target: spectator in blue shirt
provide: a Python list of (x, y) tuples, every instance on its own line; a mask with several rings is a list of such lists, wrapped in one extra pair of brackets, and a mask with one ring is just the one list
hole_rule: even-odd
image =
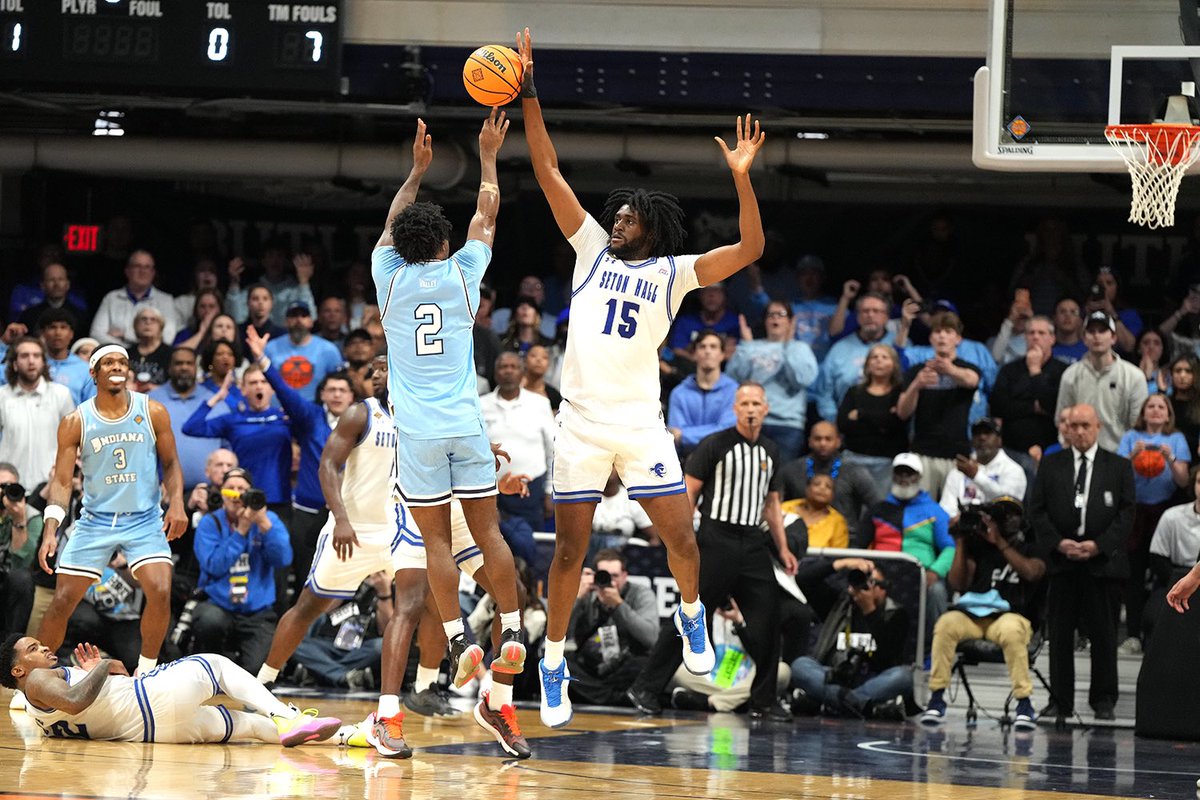
[(1056, 302), (1054, 312), (1054, 325), (1056, 342), (1052, 348), (1053, 356), (1066, 364), (1072, 364), (1080, 360), (1089, 351), (1082, 338), (1083, 330), (1083, 318), (1079, 302), (1070, 297), (1063, 297)]
[(274, 571), (292, 564), (292, 554), (287, 530), (277, 515), (265, 507), (251, 508), (242, 502), (243, 494), (252, 487), (251, 474), (244, 469), (235, 468), (225, 474), (221, 488), (224, 507), (203, 517), (196, 533), (193, 549), (202, 570), (198, 586), (207, 596), (193, 611), (191, 652), (212, 652), (224, 654), (249, 671), (257, 672), (268, 652), (276, 621), (273, 605), (276, 597)]
[(772, 301), (767, 307), (764, 320), (766, 339), (756, 340), (744, 317), (740, 317), (741, 341), (729, 362), (726, 370), (728, 375), (739, 382), (752, 381), (763, 385), (770, 409), (763, 424), (763, 433), (778, 445), (783, 463), (798, 457), (803, 447), (808, 388), (818, 377), (818, 365), (811, 348), (804, 342), (794, 338), (795, 322), (790, 304), (785, 301)]
[(291, 495), (290, 477), (292, 460), (290, 425), (285, 412), (270, 405), (275, 394), (259, 366), (249, 365), (243, 375), (242, 388), (244, 400), (235, 404), (227, 414), (210, 416), (211, 411), (226, 400), (233, 378), (232, 371), (228, 372), (219, 390), (196, 409), (183, 425), (183, 432), (189, 436), (227, 439), (240, 464), (257, 476), (257, 487), (263, 489), (273, 512), (282, 516), (289, 516)]
[(95, 384), (85, 361), (70, 353), (70, 346), (75, 334), (76, 317), (70, 311), (61, 308), (45, 310), (37, 319), (38, 334), (42, 339), (46, 349), (47, 362), (52, 380), (68, 388), (75, 406), (95, 395)]
[(709, 329), (726, 336), (729, 340), (734, 341), (739, 332), (738, 315), (728, 308), (724, 283), (718, 282), (704, 287), (698, 292), (699, 310), (694, 313), (681, 314), (677, 318), (670, 334), (670, 347), (676, 357), (687, 361), (691, 361), (689, 346), (700, 332)]
[(350, 377), (346, 372), (333, 372), (323, 378), (317, 388), (318, 402), (309, 400), (290, 387), (273, 362), (264, 352), (270, 350), (269, 337), (261, 337), (251, 329), (247, 334), (247, 344), (254, 363), (261, 369), (288, 417), (292, 437), (300, 446), (300, 459), (296, 484), (291, 498), (292, 504), (289, 526), (292, 548), (296, 558), (293, 563), (294, 587), (303, 585), (315, 553), (318, 536), (328, 515), (318, 473), (322, 451), (337, 421), (356, 399)]
[(823, 362), (818, 380), (813, 389), (821, 419), (836, 423), (838, 407), (847, 391), (859, 382), (863, 374), (863, 365), (872, 346), (876, 344), (891, 344), (895, 337), (887, 326), (889, 315), (889, 300), (882, 294), (869, 291), (858, 296), (856, 307), (857, 327), (853, 334), (848, 335), (834, 343)]
[[(213, 393), (204, 387), (197, 385), (196, 353), (191, 348), (177, 346), (172, 352), (169, 364), (167, 383), (149, 392), (149, 396), (162, 404), (170, 414), (171, 426), (174, 432), (179, 460), (183, 470), (185, 493), (189, 493), (195, 485), (205, 481), (205, 462), (210, 452), (227, 445), (220, 437), (193, 437), (183, 432), (184, 424), (199, 407), (203, 406)], [(210, 412), (214, 417), (229, 413), (226, 404), (220, 404)]]
[(821, 258), (815, 255), (806, 255), (799, 260), (796, 267), (796, 277), (798, 296), (791, 302), (795, 319), (795, 338), (809, 344), (818, 360), (822, 359), (830, 347), (829, 324), (838, 307), (837, 300), (822, 293), (825, 274), (825, 265)]
[(235, 381), (236, 369), (243, 362), (238, 341), (216, 338), (205, 345), (200, 352), (200, 366), (206, 377), (199, 385), (213, 394), (220, 392), (228, 377), (227, 393), (225, 402), (229, 409), (245, 404), (245, 398)]
[[(336, 345), (322, 338), (312, 336), (313, 320), (311, 307), (306, 302), (296, 301), (289, 306), (286, 313), (287, 336), (275, 338), (268, 335), (262, 338), (265, 343), (265, 354), (276, 367), (286, 383), (308, 401), (316, 400), (316, 388), (326, 375), (339, 369), (343, 362), (340, 351)], [(260, 338), (260, 333), (255, 329), (246, 329), (246, 347), (252, 354), (251, 337)]]
[(681, 455), (689, 454), (702, 439), (711, 434), (734, 426), (737, 422), (732, 403), (739, 383), (720, 371), (725, 355), (725, 339), (710, 328), (700, 332), (688, 348), (696, 365), (696, 372), (671, 391), (669, 399), (668, 428), (674, 436)]

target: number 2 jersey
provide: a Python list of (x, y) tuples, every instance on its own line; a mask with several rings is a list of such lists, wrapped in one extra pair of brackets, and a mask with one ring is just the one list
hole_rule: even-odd
[(473, 324), (479, 303), (481, 282), (492, 255), (491, 247), (479, 240), (469, 240), (447, 260), (409, 264), (391, 246), (375, 248), (372, 255), (372, 272), (388, 348), (390, 398), (396, 430), (413, 439), (439, 439), (480, 434), (482, 425), (473, 350)]
[(159, 506), (161, 499), (155, 434), (149, 412), (149, 400), (146, 394), (129, 391), (129, 411), (119, 419), (111, 420), (100, 415), (95, 406), (95, 397), (83, 402), (78, 407), (81, 423), (81, 455), (83, 478), (83, 508), (90, 513), (131, 513), (144, 512)]
[(668, 334), (684, 296), (700, 285), (694, 268), (699, 255), (664, 256), (637, 262), (620, 261), (607, 253), (611, 236), (590, 214), (569, 240), (577, 255), (572, 282), (569, 329), (560, 389), (564, 399), (587, 419), (595, 422), (633, 426), (651, 425), (661, 418), (659, 360), (658, 351)]

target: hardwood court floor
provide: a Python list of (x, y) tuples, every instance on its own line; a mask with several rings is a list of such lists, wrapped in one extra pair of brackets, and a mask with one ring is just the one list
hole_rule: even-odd
[[(0, 713), (0, 798), (32, 797), (93, 798), (251, 798), (302, 797), (329, 800), (579, 800), (603, 794), (647, 800), (654, 798), (712, 798), (716, 800), (765, 800), (777, 798), (860, 798), (864, 800), (980, 800), (1195, 797), (1200, 767), (1200, 745), (1139, 740), (1129, 731), (1108, 729), (1006, 733), (987, 720), (971, 733), (958, 718), (934, 733), (911, 724), (801, 718), (790, 724), (752, 724), (742, 716), (681, 714), (646, 720), (619, 714), (577, 713), (570, 727), (552, 732), (538, 724), (536, 708), (518, 713), (535, 755), (527, 761), (504, 760), (497, 745), (467, 717), (433, 721), (409, 713), (405, 727), (416, 757), (406, 761), (386, 760), (367, 750), (312, 745), (288, 750), (263, 744), (198, 745), (156, 745), (44, 739), (23, 712)], [(317, 703), (323, 712), (356, 722), (373, 707), (363, 701), (329, 698)]]

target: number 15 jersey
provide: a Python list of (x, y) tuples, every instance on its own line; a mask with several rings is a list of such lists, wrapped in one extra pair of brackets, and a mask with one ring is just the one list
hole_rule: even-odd
[(596, 422), (632, 426), (651, 425), (661, 417), (658, 352), (669, 331), (684, 296), (700, 285), (694, 268), (699, 255), (664, 256), (639, 262), (624, 262), (609, 255), (610, 234), (590, 214), (569, 240), (577, 254), (572, 283), (569, 330), (560, 389), (564, 398), (587, 419)]
[(480, 284), (492, 255), (491, 247), (479, 240), (468, 240), (461, 249), (444, 261), (409, 264), (390, 246), (376, 248), (372, 255), (372, 272), (388, 348), (389, 370), (389, 392), (396, 430), (413, 439), (440, 439), (480, 434), (482, 426), (473, 351), (473, 324), (480, 297)]

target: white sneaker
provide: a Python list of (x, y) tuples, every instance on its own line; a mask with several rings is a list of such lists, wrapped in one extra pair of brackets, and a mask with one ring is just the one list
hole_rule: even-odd
[(702, 603), (700, 611), (695, 618), (686, 617), (680, 605), (673, 616), (675, 627), (683, 639), (682, 648), (684, 667), (694, 675), (709, 675), (715, 667), (715, 654), (708, 636), (704, 607)]
[(9, 710), (14, 710), (25, 711), (27, 703), (26, 697), (22, 691), (16, 690), (10, 699), (9, 706)]
[(1118, 652), (1123, 655), (1140, 655), (1143, 651), (1142, 643), (1137, 637), (1129, 637), (1119, 645)]
[(569, 723), (573, 716), (573, 709), (568, 694), (568, 684), (570, 676), (565, 660), (555, 670), (548, 670), (543, 660), (539, 662), (539, 673), (541, 684), (541, 695), (540, 714), (542, 722), (545, 726), (552, 728), (562, 727)]

